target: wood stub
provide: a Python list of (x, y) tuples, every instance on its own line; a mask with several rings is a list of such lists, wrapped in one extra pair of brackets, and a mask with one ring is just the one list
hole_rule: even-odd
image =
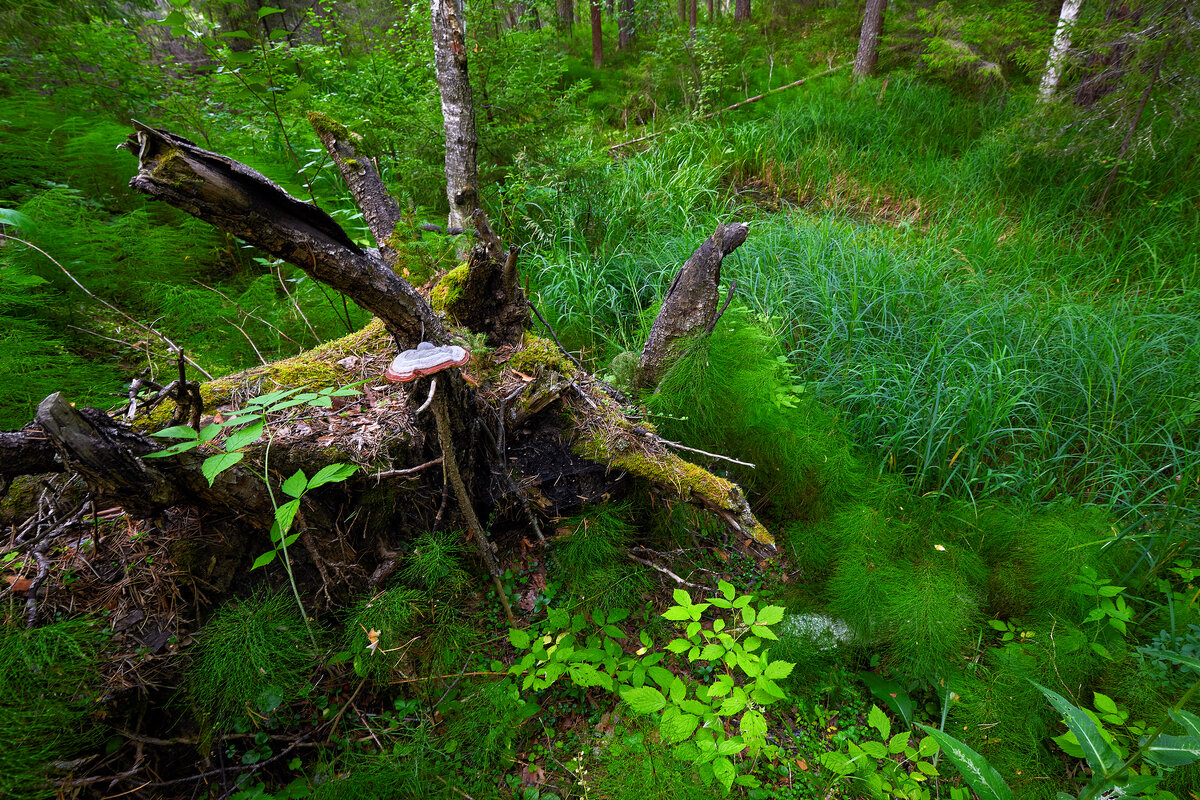
[(667, 292), (640, 357), (636, 382), (640, 389), (651, 390), (679, 355), (679, 345), (688, 339), (708, 331), (718, 315), (720, 299), (719, 287), (721, 266), (724, 258), (742, 244), (748, 236), (749, 226), (743, 223), (720, 224), (714, 233), (700, 245), (679, 271)]

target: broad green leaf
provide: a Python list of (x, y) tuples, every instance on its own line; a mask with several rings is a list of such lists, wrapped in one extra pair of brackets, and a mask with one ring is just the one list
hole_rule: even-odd
[(611, 692), (613, 684), (611, 677), (601, 672), (589, 664), (575, 663), (570, 666), (569, 673), (572, 681), (576, 686), (585, 687), (602, 687)]
[(691, 648), (691, 644), (686, 639), (676, 638), (666, 645), (666, 650), (676, 654), (681, 654)]
[(880, 734), (881, 738), (885, 740), (889, 738), (891, 734), (891, 723), (887, 716), (878, 706), (872, 705), (868, 715), (867, 721), (869, 726), (876, 729)]
[(673, 621), (682, 621), (691, 619), (691, 614), (688, 608), (677, 606), (671, 606), (662, 615), (665, 619)]
[(291, 396), (301, 390), (298, 388), (291, 388), (276, 391), (250, 399), (246, 404), (248, 406), (256, 406), (261, 407), (270, 405), (277, 401)]
[(678, 588), (673, 591), (673, 599), (678, 606), (689, 607), (693, 604), (689, 593), (681, 588)]
[(155, 458), (173, 456), (178, 454), (198, 447), (200, 443), (194, 440), (177, 443), (163, 450), (141, 455), (141, 458)]
[(282, 536), (288, 533), (298, 512), (300, 503), (299, 498), (288, 502), (280, 506), (275, 512), (276, 522), (276, 526), (278, 530), (277, 536)]
[(510, 642), (515, 648), (524, 650), (530, 647), (531, 637), (528, 631), (520, 629), (510, 628), (508, 636)]
[(703, 660), (711, 661), (720, 658), (726, 652), (724, 647), (716, 643), (712, 643), (705, 646), (701, 652), (699, 658)]
[(783, 607), (769, 605), (758, 610), (757, 619), (757, 623), (761, 625), (773, 625), (782, 621), (785, 611)]
[(1170, 715), (1171, 719), (1182, 725), (1190, 736), (1200, 740), (1200, 718), (1190, 712), (1182, 710), (1170, 710)]
[(712, 698), (722, 697), (728, 694), (733, 688), (733, 678), (727, 674), (720, 675), (708, 689), (708, 696)]
[(913, 703), (907, 691), (897, 682), (893, 680), (868, 671), (858, 672), (858, 677), (866, 684), (876, 698), (883, 702), (908, 725), (912, 724)]
[(251, 568), (253, 570), (268, 565), (275, 560), (277, 553), (276, 549), (271, 549), (259, 556), (254, 562)]
[(683, 701), (686, 696), (686, 685), (679, 676), (674, 676), (672, 681), (668, 690), (668, 694), (672, 702), (677, 704)]
[(699, 719), (695, 714), (682, 713), (672, 705), (666, 709), (660, 722), (660, 730), (665, 741), (669, 744), (676, 744), (688, 738), (695, 730), (699, 723)]
[[(14, 209), (0, 208), (0, 224), (8, 225), (26, 232), (30, 232), (34, 230), (36, 226), (33, 220), (24, 214)], [(161, 24), (174, 24), (172, 23), (166, 23), (164, 19)]]
[(300, 498), (303, 494), (307, 485), (307, 479), (302, 469), (297, 471), (282, 484), (281, 489), (287, 495), (294, 498)]
[(223, 38), (254, 39), (251, 35), (245, 31), (241, 30), (234, 31), (224, 32), (218, 35)]
[(751, 606), (746, 606), (741, 609), (743, 622), (747, 625), (752, 625), (757, 621), (756, 612)]
[(238, 450), (260, 438), (264, 429), (264, 422), (260, 420), (246, 428), (236, 431), (227, 438), (224, 446), (226, 450), (230, 452)]
[(358, 469), (357, 465), (346, 464), (342, 463), (337, 463), (328, 465), (316, 473), (308, 483), (308, 489), (310, 490), (328, 483), (340, 482), (345, 480), (355, 473)]
[(855, 766), (853, 762), (843, 754), (837, 751), (828, 751), (818, 755), (818, 762), (824, 767), (841, 776), (849, 775), (855, 772)]
[(332, 399), (326, 396), (322, 396), (308, 402), (310, 407), (319, 408), (332, 408)]
[(185, 25), (187, 21), (186, 17), (178, 10), (172, 10), (164, 19), (158, 20), (158, 23), (163, 25), (172, 26)]
[[(1146, 756), (1159, 764), (1169, 767), (1177, 767), (1191, 764), (1200, 758), (1200, 741), (1190, 736), (1159, 735), (1150, 745)], [(1144, 744), (1145, 736), (1138, 744)]]
[(765, 639), (776, 641), (778, 640), (778, 636), (768, 627), (760, 625), (753, 625), (751, 628), (751, 632), (756, 636)]
[(202, 463), (201, 468), (202, 473), (209, 483), (211, 487), (219, 474), (233, 466), (242, 460), (243, 456), (243, 452), (234, 452), (232, 453), (224, 453), (209, 457)]
[(1200, 674), (1200, 660), (1195, 657), (1169, 651), (1156, 651), (1155, 656), (1178, 663), (1185, 666)]
[(663, 694), (655, 688), (647, 686), (643, 686), (639, 688), (632, 688), (620, 692), (621, 697), (635, 713), (646, 715), (661, 710), (666, 704), (666, 700)]
[(676, 677), (671, 671), (659, 666), (653, 666), (648, 668), (647, 673), (648, 677), (663, 690), (668, 689)]
[(220, 433), (223, 428), (230, 423), (211, 423), (203, 428), (198, 435), (199, 442), (206, 442), (211, 440)]
[(761, 712), (751, 709), (744, 713), (740, 722), (740, 732), (743, 738), (748, 741), (765, 741), (765, 734), (767, 730), (767, 724), (764, 716)]
[(174, 426), (151, 434), (150, 436), (168, 438), (179, 438), (192, 440), (196, 440), (199, 435), (196, 430), (189, 426), (182, 425), (180, 426)]
[(258, 9), (258, 18), (262, 19), (268, 16), (276, 14), (284, 13), (284, 9), (277, 8), (269, 6), (264, 6)]
[(909, 739), (911, 735), (909, 732), (902, 731), (893, 735), (887, 746), (888, 752), (894, 754), (903, 753), (908, 747)]
[(981, 800), (1013, 800), (1011, 791), (1001, 776), (987, 761), (984, 757), (963, 743), (948, 734), (923, 724), (916, 723), (932, 737)]
[(1116, 703), (1108, 696), (1099, 692), (1094, 692), (1094, 707), (1099, 711), (1103, 713), (1116, 714), (1120, 713)]
[(730, 583), (724, 580), (720, 580), (718, 583), (718, 588), (725, 600), (732, 601), (736, 593), (735, 587)]
[(1095, 773), (1105, 776), (1113, 774), (1124, 762), (1102, 735), (1095, 721), (1082, 710), (1052, 690), (1031, 681), (1047, 698), (1064, 719), (1069, 728), (1074, 732), (1088, 763)]
[(626, 619), (631, 614), (630, 610), (621, 608), (614, 608), (609, 611), (607, 617), (606, 622), (611, 625)]
[(727, 793), (731, 790), (733, 782), (737, 775), (736, 769), (731, 760), (724, 756), (719, 756), (713, 763), (713, 772), (714, 776), (721, 784)]
[(860, 743), (860, 747), (871, 757), (877, 759), (883, 759), (888, 757), (888, 750), (886, 746), (883, 742), (871, 740), (866, 740)]
[(724, 699), (716, 713), (721, 716), (730, 716), (741, 712), (746, 706), (749, 699), (745, 691), (739, 688), (735, 688), (730, 696)]
[(787, 677), (793, 670), (795, 664), (785, 661), (776, 661), (768, 664), (763, 673), (766, 677), (775, 680), (779, 680)]

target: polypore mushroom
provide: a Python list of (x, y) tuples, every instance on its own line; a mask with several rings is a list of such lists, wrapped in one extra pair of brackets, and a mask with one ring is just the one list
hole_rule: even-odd
[[(498, 563), (472, 505), (457, 465), (444, 395), (436, 395), (437, 377), (431, 380), (429, 397), (417, 410), (417, 415), (432, 403), (439, 440), (443, 455), (443, 466), (446, 477), (454, 490), (459, 505), (491, 576), (506, 615), (511, 625), (516, 624), (503, 587)], [(466, 364), (471, 355), (465, 348), (453, 345), (437, 346), (424, 341), (415, 348), (400, 353), (391, 363), (383, 375), (388, 381), (398, 383), (410, 382), (419, 377), (432, 375), (445, 369)]]

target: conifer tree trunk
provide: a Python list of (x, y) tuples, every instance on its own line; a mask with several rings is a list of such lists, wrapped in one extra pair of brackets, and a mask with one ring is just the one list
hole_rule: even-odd
[(468, 229), (478, 203), (477, 144), (472, 91), (469, 80), (462, 9), (457, 0), (431, 0), (431, 24), (434, 44), (436, 73), (444, 121), (446, 192), (449, 204), (449, 228)]
[(564, 30), (570, 30), (574, 21), (573, 0), (557, 0), (556, 6), (560, 28)]
[(1058, 24), (1050, 50), (1046, 68), (1040, 83), (1039, 96), (1042, 103), (1052, 99), (1058, 88), (1064, 63), (1071, 44), (1071, 33), (1082, 5), (1082, 0), (1064, 0), (1062, 4)]
[(592, 44), (592, 54), (594, 67), (598, 69), (603, 66), (602, 21), (600, 0), (591, 0), (590, 6)]
[(750, 20), (751, 14), (751, 9), (750, 0), (735, 0), (734, 13), (735, 22), (745, 22)]
[(708, 0), (707, 4), (708, 16), (708, 21), (711, 25), (715, 20), (715, 16), (716, 8), (714, 0)]
[(853, 74), (856, 78), (868, 76), (874, 73), (878, 59), (878, 46), (882, 28), (886, 0), (867, 0)]
[(694, 33), (697, 26), (698, 0), (689, 0), (689, 22), (690, 30)]

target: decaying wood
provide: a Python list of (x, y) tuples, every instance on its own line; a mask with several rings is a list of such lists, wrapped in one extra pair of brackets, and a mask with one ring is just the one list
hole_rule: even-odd
[(49, 438), (37, 426), (30, 426), (20, 431), (8, 432), (0, 432), (0, 480), (27, 474), (40, 474), (61, 472), (64, 468), (57, 456)]
[(517, 268), (518, 248), (512, 247), (505, 249), (481, 209), (476, 209), (471, 219), (477, 233), (477, 242), (471, 250), (464, 278), (460, 281), (455, 280), (452, 294), (448, 293), (444, 308), (454, 321), (475, 333), (485, 333), (490, 347), (518, 346), (531, 320), (527, 299), (519, 283)]
[(709, 331), (719, 312), (719, 288), (722, 260), (746, 240), (750, 228), (744, 223), (720, 224), (714, 233), (700, 245), (677, 274), (668, 291), (640, 356), (636, 381), (641, 388), (653, 388), (679, 354), (679, 346), (692, 337)]
[(182, 137), (135, 123), (136, 131), (122, 146), (139, 157), (138, 172), (130, 182), (131, 187), (176, 207), (301, 268), (313, 278), (339, 290), (382, 319), (391, 333), (407, 347), (423, 341), (445, 343), (449, 337), (444, 325), (411, 285), (395, 274), (377, 250), (359, 247), (323, 210), (294, 198), (261, 174), (232, 159), (202, 149)]

